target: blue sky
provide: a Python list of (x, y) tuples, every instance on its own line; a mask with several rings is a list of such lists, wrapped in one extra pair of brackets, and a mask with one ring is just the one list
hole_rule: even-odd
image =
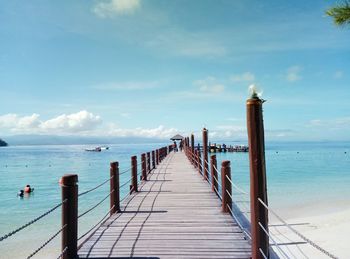
[(349, 140), (350, 120), (350, 29), (335, 27), (330, 18), (325, 16), (324, 11), (336, 1), (321, 0), (307, 1), (210, 0), (190, 0), (158, 1), (154, 0), (54, 1), (11, 1), (0, 1), (0, 135), (29, 134), (168, 137), (177, 132), (186, 134), (200, 130), (205, 125), (213, 138), (244, 139), (246, 135), (245, 102), (248, 97), (248, 85), (255, 84), (263, 93), (266, 136), (267, 140)]

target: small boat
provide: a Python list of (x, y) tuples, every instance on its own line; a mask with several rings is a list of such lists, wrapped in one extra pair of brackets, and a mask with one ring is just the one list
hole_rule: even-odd
[(100, 147), (102, 151), (103, 150), (109, 150), (109, 147), (107, 146), (103, 146), (105, 147)]
[(85, 149), (85, 151), (94, 152), (101, 152), (102, 151), (101, 147), (95, 147), (97, 148), (89, 149)]

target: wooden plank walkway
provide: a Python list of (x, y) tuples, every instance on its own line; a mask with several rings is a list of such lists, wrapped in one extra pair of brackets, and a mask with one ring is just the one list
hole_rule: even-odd
[(221, 213), (221, 202), (211, 190), (207, 182), (203, 179), (189, 162), (184, 153), (170, 153), (149, 177), (149, 181), (145, 182), (139, 187), (140, 191), (132, 195), (122, 203), (122, 213), (115, 214), (106, 221), (93, 235), (88, 238), (79, 251), (79, 258), (251, 258), (251, 246), (238, 226), (229, 214)]

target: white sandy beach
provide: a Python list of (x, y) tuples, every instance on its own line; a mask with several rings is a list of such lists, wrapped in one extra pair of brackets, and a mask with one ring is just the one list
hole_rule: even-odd
[[(350, 258), (349, 243), (348, 237), (350, 233), (350, 206), (343, 210), (337, 210), (334, 212), (329, 212), (316, 215), (302, 217), (292, 216), (286, 221), (290, 224), (293, 224), (293, 228), (294, 228), (321, 247), (339, 258)], [(286, 251), (287, 256), (294, 258), (330, 258), (308, 244), (300, 244), (296, 245), (286, 245), (283, 250)], [(270, 227), (270, 231), (273, 235), (277, 243), (286, 242), (286, 243), (295, 242), (302, 242), (303, 240), (288, 229), (288, 228), (280, 226)], [(270, 216), (271, 220), (271, 225), (280, 224), (273, 216)], [(314, 211), (310, 211), (304, 215), (311, 214), (317, 214), (316, 208)]]

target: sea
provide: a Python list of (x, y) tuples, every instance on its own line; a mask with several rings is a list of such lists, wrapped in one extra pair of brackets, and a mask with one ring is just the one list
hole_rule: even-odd
[[(86, 152), (85, 148), (93, 148), (88, 145), (11, 146), (0, 148), (0, 238), (44, 213), (61, 202), (61, 189), (58, 180), (65, 174), (78, 174), (79, 193), (86, 191), (105, 181), (109, 178), (110, 162), (116, 161), (120, 162), (120, 172), (126, 172), (120, 176), (120, 184), (127, 183), (130, 179), (130, 156), (137, 155), (140, 163), (140, 154), (159, 148), (169, 143), (149, 143), (145, 144), (118, 144), (108, 145), (109, 149), (101, 152)], [(266, 142), (266, 165), (268, 196), (269, 206), (279, 213), (287, 220), (295, 216), (309, 216), (316, 213), (325, 213), (329, 211), (346, 209), (350, 208), (350, 142)], [(60, 208), (35, 223), (0, 242), (0, 258), (26, 258), (30, 255), (61, 228), (61, 212)], [(249, 216), (249, 195), (244, 194), (249, 192), (249, 153), (216, 153), (219, 168), (222, 161), (227, 160), (231, 161), (231, 173), (234, 186), (232, 195), (242, 212)], [(85, 233), (95, 224), (106, 215), (109, 209), (109, 199), (107, 199), (96, 208), (79, 219), (79, 236)], [(109, 183), (79, 198), (79, 214), (83, 213), (109, 194)], [(59, 235), (46, 246), (32, 258), (56, 258), (60, 253), (60, 237)], [(22, 198), (17, 196), (18, 191), (28, 184), (34, 188), (34, 192)], [(128, 195), (129, 183), (121, 191), (121, 197)], [(229, 145), (245, 144), (235, 142), (225, 143)]]

